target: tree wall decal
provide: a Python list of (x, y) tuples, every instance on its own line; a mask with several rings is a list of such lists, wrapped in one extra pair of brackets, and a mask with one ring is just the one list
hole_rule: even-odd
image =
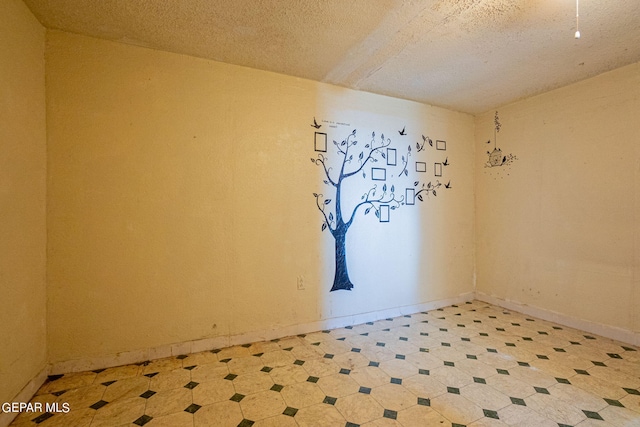
[[(425, 183), (415, 180), (412, 185), (405, 189), (405, 194), (397, 194), (395, 184), (387, 184), (387, 175), (397, 181), (401, 177), (409, 178), (409, 160), (413, 153), (410, 144), (398, 163), (396, 157), (397, 149), (392, 147), (392, 139), (385, 138), (383, 133), (378, 139), (374, 131), (369, 142), (360, 149), (356, 137), (355, 129), (341, 142), (333, 141), (334, 148), (339, 159), (335, 171), (331, 164), (328, 156), (324, 154), (327, 150), (326, 146), (318, 147), (318, 131), (315, 136), (317, 156), (311, 159), (312, 163), (322, 168), (324, 175), (323, 183), (333, 192), (333, 197), (327, 197), (322, 193), (313, 193), (317, 208), (322, 216), (321, 231), (329, 230), (335, 241), (335, 272), (333, 284), (330, 291), (343, 290), (351, 290), (354, 286), (349, 276), (347, 261), (346, 244), (347, 233), (360, 212), (367, 215), (373, 212), (380, 222), (389, 222), (390, 213), (404, 205), (414, 205), (416, 199), (421, 202), (427, 197), (437, 196), (437, 190), (443, 185), (438, 181)], [(370, 175), (371, 182), (367, 191), (363, 193), (353, 208), (345, 211), (344, 206), (344, 181), (367, 180), (367, 172), (365, 168), (368, 164), (372, 165), (383, 160), (387, 162), (384, 168), (372, 167)], [(424, 151), (425, 142), (433, 143), (428, 137), (422, 136), (423, 144), (416, 143), (417, 151)], [(387, 172), (387, 168), (401, 171), (396, 175)], [(401, 137), (406, 135), (404, 129), (399, 132)], [(381, 185), (372, 181), (385, 181)], [(447, 158), (445, 166), (450, 165)], [(450, 182), (444, 188), (450, 188)], [(327, 134), (319, 134), (325, 138)]]

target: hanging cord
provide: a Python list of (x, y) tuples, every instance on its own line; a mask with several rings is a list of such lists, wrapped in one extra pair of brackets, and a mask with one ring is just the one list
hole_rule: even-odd
[(576, 0), (576, 28), (575, 37), (576, 39), (580, 39), (579, 22), (579, 0)]

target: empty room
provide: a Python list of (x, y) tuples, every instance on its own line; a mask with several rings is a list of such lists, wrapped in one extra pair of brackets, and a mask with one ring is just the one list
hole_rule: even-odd
[(493, 427), (640, 426), (640, 3), (636, 0), (187, 0), (0, 0), (0, 427), (400, 426)]

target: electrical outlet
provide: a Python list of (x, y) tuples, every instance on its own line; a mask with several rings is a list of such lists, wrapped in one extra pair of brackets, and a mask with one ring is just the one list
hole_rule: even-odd
[(303, 276), (298, 276), (297, 279), (297, 289), (300, 290), (306, 290)]

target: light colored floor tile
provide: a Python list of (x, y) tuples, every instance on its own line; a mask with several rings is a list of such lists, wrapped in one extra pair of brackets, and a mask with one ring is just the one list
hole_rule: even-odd
[(268, 390), (249, 395), (240, 401), (240, 407), (245, 418), (253, 421), (271, 417), (282, 414), (287, 407), (280, 393)]
[(380, 362), (379, 368), (385, 372), (388, 376), (395, 378), (403, 378), (411, 376), (416, 374), (418, 370), (415, 365), (412, 364), (405, 360), (395, 358), (393, 359)]
[(474, 382), (473, 377), (469, 374), (455, 367), (444, 366), (431, 371), (429, 375), (443, 384), (449, 387), (453, 387), (460, 388), (473, 383)]
[(429, 370), (438, 368), (443, 366), (443, 361), (427, 352), (419, 351), (419, 352), (407, 355), (405, 360), (412, 365), (417, 369), (425, 369)]
[(259, 361), (262, 365), (272, 367), (277, 367), (286, 366), (292, 364), (297, 358), (291, 354), (291, 351), (277, 350), (278, 351), (273, 351), (263, 354), (259, 359)]
[(589, 391), (603, 398), (618, 399), (622, 398), (627, 394), (623, 388), (607, 381), (607, 380), (588, 375), (575, 375), (569, 378), (572, 385)]
[(257, 372), (261, 370), (264, 365), (271, 366), (263, 361), (261, 357), (251, 356), (245, 356), (247, 357), (233, 358), (226, 364), (228, 368), (229, 372), (236, 374), (241, 374)]
[(632, 409), (609, 406), (603, 410), (599, 412), (599, 413), (604, 420), (616, 426), (633, 427), (640, 426), (640, 413), (630, 410)]
[(549, 419), (557, 423), (561, 423), (569, 425), (575, 425), (587, 418), (585, 414), (579, 409), (572, 405), (566, 403), (550, 395), (539, 393), (536, 394), (526, 398), (525, 400), (528, 407)]
[(557, 383), (557, 381), (554, 377), (539, 369), (534, 367), (516, 366), (508, 370), (509, 374), (515, 378), (534, 386), (543, 387), (550, 387)]
[(601, 397), (572, 385), (562, 384), (557, 384), (548, 389), (552, 397), (556, 398), (581, 410), (585, 410), (597, 412), (608, 406), (608, 403)]
[(303, 346), (294, 347), (291, 351), (292, 356), (299, 360), (307, 360), (314, 359), (320, 357), (324, 354), (321, 349), (316, 346), (308, 345), (301, 345)]
[(214, 380), (201, 383), (192, 390), (193, 402), (201, 406), (210, 405), (214, 403), (228, 400), (236, 393), (232, 381), (221, 379), (214, 379)]
[(275, 384), (269, 374), (265, 372), (256, 372), (254, 373), (240, 375), (233, 380), (233, 385), (237, 393), (247, 395), (268, 390)]
[(358, 352), (348, 351), (350, 352), (343, 353), (336, 356), (332, 359), (339, 367), (351, 370), (361, 367), (365, 367), (369, 365), (370, 360)]
[(154, 418), (147, 424), (144, 425), (147, 427), (193, 427), (194, 423), (194, 416), (191, 414), (184, 411), (160, 417)]
[(551, 419), (545, 417), (541, 414), (526, 406), (515, 405), (511, 405), (498, 411), (498, 415), (502, 421), (509, 425), (520, 427), (558, 427), (558, 423), (550, 420)]
[(439, 381), (429, 375), (419, 374), (403, 379), (402, 385), (408, 390), (418, 397), (428, 398), (432, 398), (442, 394), (447, 393), (447, 387)]
[(469, 359), (465, 359), (459, 361), (455, 363), (455, 367), (461, 371), (473, 377), (487, 378), (497, 374), (496, 368), (485, 364), (479, 360)]
[(640, 388), (640, 377), (635, 377), (627, 375), (614, 369), (603, 367), (598, 366), (594, 366), (588, 371), (590, 375), (600, 379), (604, 380), (620, 387), (631, 388)]
[(159, 392), (150, 397), (147, 402), (144, 414), (154, 417), (159, 417), (183, 411), (193, 403), (191, 390), (184, 388), (178, 388)]
[(212, 426), (221, 427), (236, 427), (243, 419), (243, 415), (238, 403), (227, 400), (202, 407), (193, 415), (194, 423), (194, 427), (208, 427)]
[(259, 420), (252, 426), (256, 427), (297, 427), (298, 425), (294, 417), (289, 416), (281, 414), (276, 416)]
[(342, 374), (334, 374), (334, 375), (323, 377), (317, 383), (320, 388), (327, 396), (336, 397), (341, 397), (358, 392), (360, 387), (358, 383), (348, 375)]
[[(132, 377), (119, 380), (107, 386), (102, 397), (102, 399), (108, 402), (112, 402), (118, 399), (123, 399), (137, 397), (149, 389), (150, 379), (144, 376), (140, 376), (136, 377)], [(101, 399), (96, 399), (98, 400), (90, 403), (92, 404)]]
[(318, 377), (323, 377), (335, 374), (339, 372), (340, 368), (336, 363), (329, 359), (322, 358), (308, 361), (305, 361), (303, 367), (307, 373), (311, 376)]
[(508, 396), (484, 384), (474, 383), (460, 389), (460, 394), (477, 405), (478, 406), (483, 409), (496, 410), (496, 411), (510, 405), (512, 403)]
[(94, 410), (87, 408), (80, 410), (75, 410), (67, 415), (63, 417), (58, 414), (39, 424), (35, 424), (31, 422), (31, 426), (46, 427), (89, 427), (95, 414)]
[(638, 413), (638, 414), (640, 418), (640, 395), (635, 395), (627, 394), (626, 396), (618, 400), (625, 406), (625, 407)]
[(280, 367), (277, 367), (270, 371), (269, 374), (275, 384), (286, 386), (306, 381), (310, 374), (303, 368), (303, 366), (292, 364), (292, 365)]
[(287, 406), (294, 408), (299, 409), (316, 404), (322, 403), (326, 395), (317, 384), (308, 382), (307, 381), (286, 386), (282, 389), (281, 394)]
[(180, 368), (174, 370), (161, 372), (151, 378), (149, 384), (148, 388), (156, 392), (178, 388), (183, 387), (191, 381), (191, 375), (190, 371)]
[(212, 364), (200, 365), (191, 370), (191, 380), (200, 383), (216, 379), (221, 379), (228, 375), (229, 372), (227, 364), (221, 363), (210, 363)]
[(384, 413), (384, 409), (374, 398), (367, 394), (357, 393), (338, 399), (335, 406), (342, 414), (347, 421), (356, 424), (363, 424), (382, 417)]
[(361, 427), (402, 427), (403, 425), (397, 421), (389, 418), (386, 418), (382, 417), (384, 418), (379, 418), (370, 422), (362, 424)]
[(56, 398), (56, 402), (61, 404), (66, 403), (75, 410), (87, 408), (96, 402), (102, 399), (107, 388), (107, 387), (101, 384), (100, 384), (79, 388), (68, 391)]
[(509, 375), (495, 375), (486, 379), (488, 385), (503, 393), (505, 395), (511, 397), (524, 398), (532, 395), (536, 392), (533, 386)]
[(507, 424), (502, 421), (498, 419), (490, 418), (485, 417), (472, 423), (467, 426), (470, 427), (505, 427), (509, 425)]
[(402, 426), (407, 427), (436, 426), (450, 426), (452, 423), (438, 412), (428, 406), (416, 405), (400, 411), (398, 411), (397, 420)]
[(378, 367), (372, 366), (367, 366), (363, 367), (359, 367), (350, 372), (350, 377), (356, 381), (360, 386), (371, 388), (375, 387), (389, 383), (391, 378), (388, 374)]
[(345, 425), (346, 421), (340, 412), (332, 405), (322, 403), (300, 409), (296, 414), (295, 419), (300, 427), (332, 427)]
[(110, 427), (116, 425), (116, 426), (127, 423), (128, 424), (132, 423), (144, 414), (146, 403), (145, 399), (138, 397), (131, 398), (122, 399), (112, 402), (97, 410), (90, 427)]
[(465, 425), (469, 424), (484, 417), (482, 409), (475, 404), (464, 397), (456, 394), (447, 393), (431, 399), (431, 407), (452, 422)]
[(398, 411), (408, 408), (417, 404), (417, 397), (411, 392), (401, 385), (393, 384), (382, 385), (371, 390), (371, 395), (380, 405), (389, 410)]

